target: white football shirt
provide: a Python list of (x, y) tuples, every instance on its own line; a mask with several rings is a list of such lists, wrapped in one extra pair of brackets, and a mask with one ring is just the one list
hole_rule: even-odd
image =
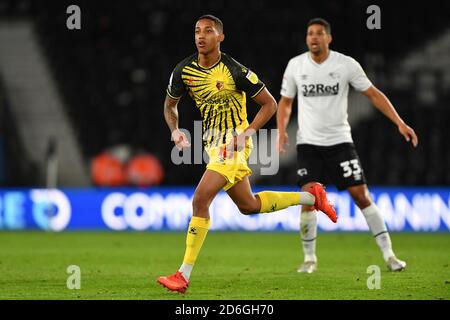
[(298, 94), (298, 121), (297, 144), (310, 144), (322, 146), (328, 146), (346, 142), (353, 142), (347, 113), (349, 84), (359, 91), (366, 91), (372, 84), (359, 63), (349, 56), (330, 50), (329, 55), (326, 60), (319, 64), (314, 61), (308, 51), (291, 59), (288, 64), (283, 77), (281, 95), (292, 99)]

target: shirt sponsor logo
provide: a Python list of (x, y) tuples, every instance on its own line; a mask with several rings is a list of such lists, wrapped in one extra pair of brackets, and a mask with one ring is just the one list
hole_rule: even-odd
[(302, 87), (302, 95), (305, 97), (311, 97), (330, 96), (337, 95), (339, 92), (339, 83), (334, 84), (336, 85), (313, 84), (307, 84), (309, 85), (303, 84)]
[(198, 99), (198, 104), (203, 105), (203, 104), (214, 105), (228, 105), (230, 102), (230, 100), (231, 99), (218, 97), (218, 98), (200, 99)]

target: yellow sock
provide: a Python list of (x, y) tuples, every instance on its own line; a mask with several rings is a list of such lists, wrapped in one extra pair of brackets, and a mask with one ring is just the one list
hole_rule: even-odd
[(193, 216), (190, 222), (187, 233), (186, 242), (186, 249), (184, 258), (183, 263), (194, 265), (199, 253), (211, 223), (209, 219)]
[(284, 209), (290, 206), (296, 205), (300, 205), (300, 192), (285, 192), (265, 191), (257, 193), (261, 201), (261, 207), (260, 212), (263, 213), (276, 211)]

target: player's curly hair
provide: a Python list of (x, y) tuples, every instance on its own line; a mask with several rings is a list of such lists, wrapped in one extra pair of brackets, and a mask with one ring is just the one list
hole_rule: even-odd
[(322, 18), (314, 18), (310, 20), (307, 25), (307, 28), (312, 25), (317, 24), (324, 26), (327, 33), (330, 34), (331, 34), (331, 27), (329, 22)]
[(202, 19), (206, 19), (210, 20), (214, 22), (216, 27), (220, 33), (223, 33), (223, 29), (224, 30), (222, 21), (217, 17), (213, 15), (209, 14), (205, 14), (207, 15), (203, 15), (196, 20), (198, 21)]

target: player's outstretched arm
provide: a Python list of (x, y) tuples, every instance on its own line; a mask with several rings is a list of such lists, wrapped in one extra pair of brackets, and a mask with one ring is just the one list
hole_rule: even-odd
[(413, 129), (406, 124), (401, 118), (396, 111), (394, 107), (387, 97), (378, 89), (374, 86), (371, 86), (370, 88), (362, 92), (366, 97), (368, 97), (372, 104), (394, 123), (398, 126), (398, 130), (404, 137), (407, 142), (411, 141), (414, 147), (416, 147), (418, 143), (418, 138), (416, 134)]
[(170, 96), (166, 95), (164, 106), (164, 116), (167, 124), (171, 132), (171, 136), (178, 149), (182, 150), (180, 149), (191, 146), (185, 134), (178, 129), (178, 114), (177, 105), (179, 100), (171, 98)]
[(292, 110), (293, 100), (295, 99), (282, 96), (278, 103), (277, 116), (276, 114), (277, 120), (277, 127), (278, 131), (277, 144), (277, 148), (280, 153), (284, 153), (287, 151), (283, 148), (288, 144), (288, 135), (286, 131), (286, 128), (289, 122)]

